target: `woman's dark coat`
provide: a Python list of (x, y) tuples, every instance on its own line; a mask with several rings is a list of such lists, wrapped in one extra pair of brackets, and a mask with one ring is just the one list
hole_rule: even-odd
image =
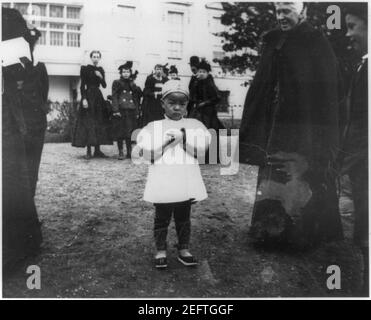
[(210, 74), (206, 79), (202, 80), (198, 79), (194, 79), (190, 88), (191, 88), (190, 95), (190, 100), (193, 106), (192, 107), (189, 116), (191, 118), (195, 118), (202, 122), (208, 129), (215, 129), (216, 131), (224, 128), (217, 116), (217, 104), (220, 100), (220, 96), (217, 88)]
[(189, 116), (192, 110), (195, 103), (194, 98), (191, 94), (195, 92), (195, 89), (194, 89), (197, 82), (197, 75), (193, 74), (192, 75), (188, 86), (190, 95), (189, 100), (189, 102), (187, 108), (187, 115)]
[(121, 117), (112, 117), (112, 136), (114, 140), (125, 139), (131, 138), (131, 134), (137, 127), (137, 121), (142, 93), (141, 89), (131, 80), (120, 79), (114, 81), (112, 85), (112, 113), (120, 113)]

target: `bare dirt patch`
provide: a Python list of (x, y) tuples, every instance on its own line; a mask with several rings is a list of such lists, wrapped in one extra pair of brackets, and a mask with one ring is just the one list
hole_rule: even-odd
[[(152, 260), (154, 251), (153, 234), (153, 206), (141, 200), (145, 182), (147, 167), (134, 165), (128, 160), (118, 161), (115, 147), (105, 145), (102, 149), (110, 158), (86, 160), (82, 158), (86, 150), (73, 148), (68, 144), (45, 144), (36, 199), (39, 215), (42, 221), (44, 241), (42, 254), (26, 264), (37, 264), (41, 269), (41, 290), (28, 290), (26, 286), (26, 265), (3, 281), (3, 297), (66, 297), (75, 298), (99, 297), (245, 297), (357, 296), (361, 283), (361, 255), (348, 239), (342, 242), (327, 244), (311, 252), (297, 253), (266, 251), (254, 248), (250, 243), (247, 235), (255, 192), (257, 168), (241, 164), (238, 175), (222, 176), (217, 165), (202, 165), (202, 172), (209, 195), (208, 199), (192, 207), (192, 250), (201, 263), (197, 268), (187, 269), (176, 260), (175, 231), (172, 223), (169, 238), (169, 268), (165, 271), (154, 270)], [(329, 264), (338, 264), (342, 272), (342, 290), (329, 291), (326, 286), (326, 269)], [(345, 222), (346, 234), (350, 236), (351, 223)]]

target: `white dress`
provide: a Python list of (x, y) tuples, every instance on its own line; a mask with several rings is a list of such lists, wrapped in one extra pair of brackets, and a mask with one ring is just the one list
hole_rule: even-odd
[[(184, 150), (180, 142), (177, 146), (168, 148), (162, 156), (149, 166), (148, 175), (143, 198), (146, 201), (153, 203), (169, 203), (186, 201), (192, 199), (196, 201), (200, 201), (207, 198), (207, 194), (197, 159)], [(138, 146), (145, 152), (152, 150), (161, 146), (165, 140), (167, 131), (171, 129), (178, 129), (185, 128), (187, 143), (197, 149), (198, 154), (205, 152), (211, 141), (211, 135), (203, 124), (199, 120), (184, 118), (177, 121), (166, 118), (163, 120), (155, 121), (150, 123), (139, 132), (137, 139)]]

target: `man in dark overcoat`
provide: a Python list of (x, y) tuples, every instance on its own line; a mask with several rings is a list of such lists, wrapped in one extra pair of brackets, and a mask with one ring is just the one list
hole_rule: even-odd
[(368, 28), (367, 3), (353, 3), (346, 6), (345, 19), (347, 27), (347, 36), (350, 40), (353, 47), (360, 57), (359, 62), (355, 70), (352, 78), (347, 101), (347, 117), (342, 144), (342, 173), (348, 175), (350, 180), (354, 207), (354, 229), (353, 236), (355, 244), (359, 246), (364, 257), (363, 290), (364, 295), (369, 296), (369, 246), (368, 242), (369, 234), (368, 175), (368, 46)]
[(38, 30), (27, 24), (20, 13), (16, 9), (2, 8), (2, 41), (24, 38), (27, 42), (25, 50), (29, 50), (31, 60), (21, 56), (18, 63), (7, 65), (3, 65), (2, 70), (3, 81), (2, 104), (2, 205), (3, 272), (11, 271), (23, 259), (38, 253), (42, 239), (41, 228), (34, 201), (38, 173), (46, 126), (46, 103), (48, 92), (48, 76), (44, 64), (38, 62), (35, 66), (32, 52), (35, 44), (40, 34)]
[(257, 71), (246, 98), (240, 130), (240, 161), (260, 166), (250, 234), (254, 240), (268, 244), (287, 243), (306, 247), (324, 240), (342, 239), (342, 235), (333, 168), (335, 154), (339, 147), (339, 121), (338, 70), (337, 61), (328, 41), (321, 32), (314, 29), (305, 19), (305, 8), (302, 3), (275, 3), (276, 15), (279, 27), (263, 35), (262, 54)]

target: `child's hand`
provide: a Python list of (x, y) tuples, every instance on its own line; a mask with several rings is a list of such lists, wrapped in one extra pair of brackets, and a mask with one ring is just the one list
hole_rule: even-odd
[(83, 99), (82, 102), (82, 107), (86, 109), (88, 108), (88, 103), (86, 99)]
[(183, 141), (183, 132), (181, 130), (175, 129), (171, 129), (166, 132), (166, 136), (170, 139), (169, 140), (174, 142), (174, 144), (178, 144), (179, 142)]
[(103, 77), (101, 73), (97, 70), (95, 71), (95, 75), (101, 79), (103, 79)]
[(204, 102), (200, 102), (199, 104), (198, 102), (197, 108), (201, 108), (205, 107), (206, 103)]

